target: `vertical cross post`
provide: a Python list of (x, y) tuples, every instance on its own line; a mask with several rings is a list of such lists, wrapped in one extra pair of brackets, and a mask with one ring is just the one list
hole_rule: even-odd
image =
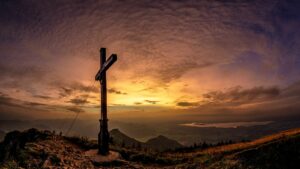
[[(101, 119), (99, 120), (100, 122), (100, 131), (98, 135), (98, 153), (103, 155), (107, 155), (109, 152), (109, 134), (108, 130), (107, 107), (107, 95), (106, 76), (106, 71), (104, 71), (102, 75), (102, 79), (100, 82), (100, 88), (101, 94), (100, 92), (101, 102)], [(100, 51), (100, 70), (104, 68), (104, 64), (106, 61), (106, 50), (105, 48), (101, 48)]]
[(110, 67), (117, 59), (117, 54), (112, 54), (106, 61), (106, 49), (101, 47), (100, 52), (100, 69), (97, 73), (95, 77), (95, 80), (99, 80), (100, 82), (100, 88), (101, 108), (101, 112), (100, 127), (100, 131), (98, 135), (98, 153), (103, 155), (107, 155), (109, 152), (109, 135), (108, 128), (107, 109), (107, 91), (106, 76), (106, 72)]

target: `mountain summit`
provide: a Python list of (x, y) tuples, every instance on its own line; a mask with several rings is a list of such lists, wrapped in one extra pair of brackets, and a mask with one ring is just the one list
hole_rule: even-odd
[(168, 138), (164, 136), (160, 135), (158, 136), (150, 139), (145, 143), (146, 145), (147, 146), (156, 150), (162, 151), (165, 150), (170, 149), (174, 149), (182, 147), (182, 145), (176, 141)]
[(139, 145), (143, 143), (137, 140), (128, 136), (123, 133), (118, 129), (112, 129), (110, 132), (110, 137), (111, 137), (113, 142), (119, 145), (129, 147), (134, 147)]
[(6, 134), (4, 141), (0, 143), (0, 168), (26, 168), (30, 169), (51, 168), (85, 168), (83, 169), (103, 168), (165, 168), (169, 169), (174, 168), (226, 169), (250, 169), (254, 168), (267, 169), (284, 169), (282, 168), (296, 169), (300, 168), (299, 160), (300, 154), (300, 129), (292, 129), (251, 141), (218, 146), (213, 146), (205, 148), (187, 148), (183, 147), (177, 150), (160, 152), (152, 149), (154, 148), (146, 149), (151, 146), (158, 148), (163, 145), (170, 146), (179, 146), (177, 143), (163, 136), (159, 136), (149, 140), (145, 143), (139, 142), (116, 129), (112, 130), (111, 134), (115, 141), (119, 138), (121, 140), (128, 143), (141, 143), (144, 148), (136, 147), (123, 147), (117, 144), (113, 141), (111, 144), (111, 150), (121, 155), (112, 161), (100, 163), (95, 163), (86, 153), (94, 150), (98, 147), (95, 141), (90, 141), (84, 137), (67, 137), (58, 135), (53, 132), (32, 129), (21, 132), (17, 130)]

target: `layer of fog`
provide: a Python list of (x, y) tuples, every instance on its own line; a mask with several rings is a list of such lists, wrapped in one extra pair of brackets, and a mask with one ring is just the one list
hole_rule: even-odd
[(204, 123), (194, 122), (190, 123), (180, 124), (179, 125), (183, 126), (194, 127), (207, 128), (211, 127), (220, 128), (229, 128), (246, 127), (262, 125), (266, 125), (272, 123), (272, 121), (264, 121), (256, 122), (258, 121), (253, 121), (251, 122), (236, 122), (220, 123)]

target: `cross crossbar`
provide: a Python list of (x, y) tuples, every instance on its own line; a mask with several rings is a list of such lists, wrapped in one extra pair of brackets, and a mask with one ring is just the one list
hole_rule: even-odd
[(104, 74), (109, 68), (113, 63), (117, 61), (117, 56), (116, 54), (112, 54), (105, 62), (102, 66), (101, 68), (97, 73), (95, 77), (95, 80), (103, 81), (102, 80)]

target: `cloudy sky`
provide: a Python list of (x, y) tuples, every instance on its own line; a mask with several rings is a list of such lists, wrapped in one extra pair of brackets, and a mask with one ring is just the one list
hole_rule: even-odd
[(77, 0), (42, 1), (34, 0), (1, 0), (0, 5), (0, 119), (17, 119), (68, 118), (79, 112), (82, 118), (99, 117), (99, 82), (94, 82), (94, 77), (99, 68), (99, 49), (106, 46), (108, 55), (114, 53), (118, 54), (118, 61), (108, 70), (108, 99), (110, 119), (146, 118), (172, 120), (220, 121), (225, 120), (271, 120), (300, 117), (300, 2), (279, 0), (249, 1), (169, 0), (164, 1), (158, 0), (105, 0), (97, 1), (87, 0), (83, 1)]

